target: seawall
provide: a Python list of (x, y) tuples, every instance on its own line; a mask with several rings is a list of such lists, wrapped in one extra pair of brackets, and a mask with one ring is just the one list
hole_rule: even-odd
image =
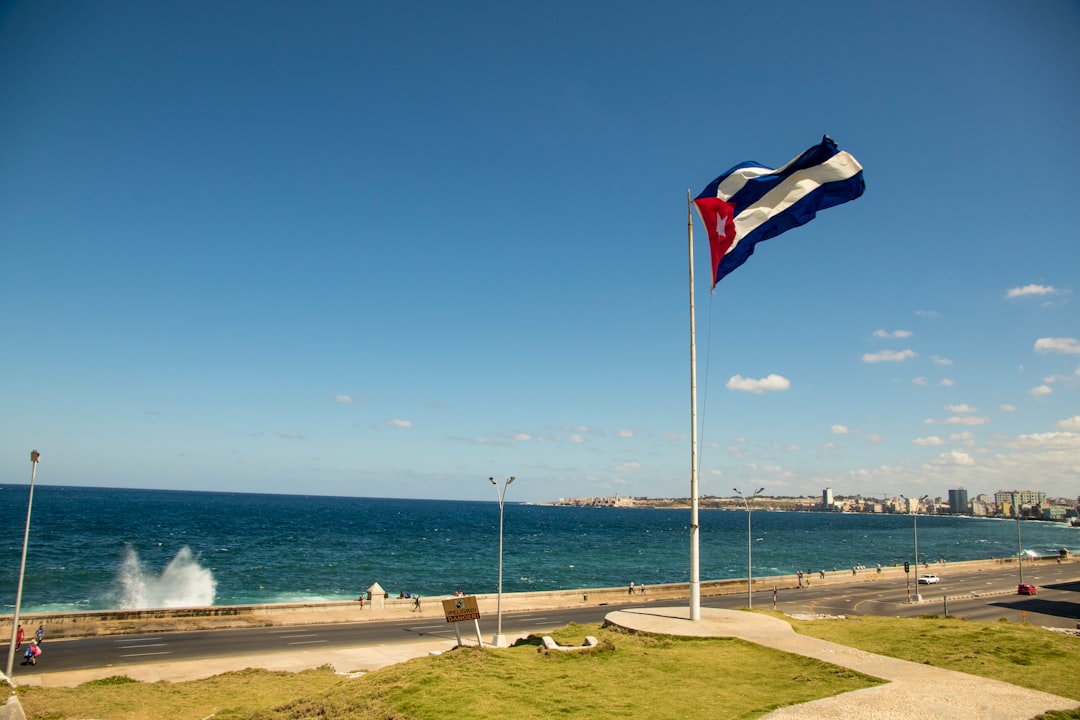
[[(223, 606), (130, 610), (95, 611), (57, 614), (21, 614), (20, 621), (29, 636), (40, 623), (46, 627), (48, 639), (212, 629), (360, 622), (407, 617), (417, 614), (412, 599), (386, 598), (381, 602), (337, 602)], [(627, 587), (616, 587), (502, 594), (502, 608), (504, 612), (621, 604), (651, 600), (673, 600), (689, 598), (688, 583), (648, 585), (643, 596), (637, 587), (631, 597)], [(888, 567), (827, 571), (823, 579), (817, 571), (805, 576), (803, 581), (811, 586), (848, 584), (858, 582), (902, 582), (905, 574), (902, 565)], [(912, 582), (921, 573), (947, 574), (969, 573), (1017, 565), (1016, 557), (951, 563), (932, 563), (922, 568), (912, 568)], [(700, 582), (701, 597), (747, 593), (746, 578)], [(799, 580), (796, 575), (754, 577), (754, 592), (797, 588)], [(420, 616), (443, 618), (441, 601), (452, 595), (422, 597)], [(491, 617), (497, 612), (498, 595), (491, 593), (475, 595), (482, 616)], [(1075, 562), (1074, 558), (1051, 556), (1023, 559), (1024, 566), (1061, 562)], [(10, 626), (12, 615), (0, 616)]]

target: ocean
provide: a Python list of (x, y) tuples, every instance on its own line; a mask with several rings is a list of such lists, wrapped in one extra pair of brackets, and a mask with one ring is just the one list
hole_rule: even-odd
[[(422, 595), (497, 591), (499, 503), (69, 487), (36, 485), (21, 609), (22, 613), (351, 600), (376, 582), (393, 595), (406, 591)], [(689, 510), (554, 507), (506, 502), (504, 513), (503, 590), (517, 592), (685, 582), (689, 580)], [(913, 516), (753, 511), (752, 520), (754, 577), (900, 563), (913, 559)], [(1016, 555), (1018, 526), (1013, 521), (962, 517), (918, 516), (919, 556), (927, 562), (972, 560)], [(746, 577), (747, 519), (744, 511), (700, 511), (700, 580)], [(9, 614), (15, 603), (29, 486), (0, 484), (0, 517), (7, 518), (0, 541), (0, 603)], [(1046, 555), (1079, 543), (1080, 530), (1056, 523), (1022, 522), (1021, 528), (1024, 553)]]

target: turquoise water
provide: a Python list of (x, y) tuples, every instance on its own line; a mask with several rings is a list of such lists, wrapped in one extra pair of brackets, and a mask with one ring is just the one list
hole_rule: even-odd
[[(495, 503), (37, 486), (35, 490), (22, 612), (65, 611), (354, 599), (375, 581), (391, 593), (445, 594), (458, 590), (483, 594), (497, 590), (499, 505)], [(689, 510), (548, 507), (507, 503), (505, 507), (503, 587), (506, 593), (689, 581)], [(899, 562), (913, 559), (913, 516), (753, 512), (754, 577)], [(919, 553), (924, 560), (957, 561), (1016, 555), (1016, 523), (1004, 520), (918, 516)], [(746, 577), (746, 513), (741, 511), (701, 511), (701, 580)], [(3, 484), (0, 488), (0, 510), (8, 520), (0, 537), (0, 602), (9, 613), (14, 605), (29, 487)], [(1027, 522), (1021, 524), (1024, 551), (1048, 555), (1078, 542), (1080, 531), (1060, 524)]]

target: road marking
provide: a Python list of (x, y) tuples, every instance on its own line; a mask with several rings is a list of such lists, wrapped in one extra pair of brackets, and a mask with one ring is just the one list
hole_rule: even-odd
[(152, 641), (157, 640), (161, 640), (164, 638), (160, 637), (150, 637), (128, 638), (118, 638), (113, 641), (119, 644)]
[(131, 657), (152, 656), (172, 654), (170, 651), (165, 651), (161, 652), (141, 653), (130, 654), (126, 654), (120, 656), (122, 657)]
[(287, 638), (315, 637), (317, 637), (320, 635), (317, 633), (293, 633), (295, 634), (283, 635), (280, 637)]
[(168, 643), (161, 642), (163, 643), (148, 643), (142, 644), (124, 645), (124, 649), (136, 648), (153, 647), (167, 646)]
[(288, 645), (314, 644), (326, 643), (328, 641), (324, 639), (322, 640), (316, 640), (304, 641), (290, 642), (286, 644)]
[(425, 630), (440, 629), (445, 628), (445, 622), (444, 624), (423, 626), (415, 626), (409, 629), (416, 631), (417, 630)]

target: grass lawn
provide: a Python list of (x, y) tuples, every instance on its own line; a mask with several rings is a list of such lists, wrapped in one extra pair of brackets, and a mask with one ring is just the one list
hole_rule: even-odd
[(790, 621), (797, 632), (874, 653), (1000, 680), (1025, 687), (1080, 700), (1080, 638), (1043, 629), (1034, 625), (999, 622), (972, 622), (950, 617), (927, 617), (908, 619), (862, 616), (839, 620)]
[[(29, 720), (104, 718), (113, 720), (296, 720), (303, 718), (377, 720), (432, 720), (455, 716), (475, 720), (569, 716), (584, 719), (628, 715), (653, 718), (755, 718), (777, 708), (874, 685), (879, 681), (832, 665), (735, 640), (641, 636), (593, 625), (573, 626), (551, 633), (562, 645), (580, 645), (588, 634), (600, 639), (598, 648), (566, 653), (544, 651), (539, 637), (503, 650), (464, 648), (435, 657), (424, 657), (354, 678), (336, 674), (329, 667), (297, 674), (250, 670), (184, 683), (140, 683), (120, 678), (85, 684), (77, 688), (20, 688), (18, 692)], [(791, 621), (798, 632), (873, 652), (997, 679), (1080, 700), (1080, 639), (1014, 623), (983, 623), (936, 617), (913, 619), (860, 617), (846, 620)], [(1080, 712), (1047, 714), (1045, 720), (1080, 720)]]
[(807, 701), (878, 684), (875, 680), (849, 670), (735, 640), (674, 638), (639, 636), (597, 626), (570, 626), (552, 634), (564, 645), (580, 645), (588, 634), (600, 639), (598, 648), (568, 653), (543, 651), (539, 638), (506, 650), (464, 648), (436, 657), (423, 657), (349, 680), (326, 669), (294, 675), (251, 670), (185, 683), (100, 682), (69, 689), (24, 688), (19, 691), (28, 720), (99, 718), (113, 720), (218, 719), (281, 720), (288, 718), (434, 720), (454, 715), (472, 720), (571, 716), (584, 719), (627, 715), (672, 720), (705, 714), (714, 718), (753, 718), (785, 705)]

